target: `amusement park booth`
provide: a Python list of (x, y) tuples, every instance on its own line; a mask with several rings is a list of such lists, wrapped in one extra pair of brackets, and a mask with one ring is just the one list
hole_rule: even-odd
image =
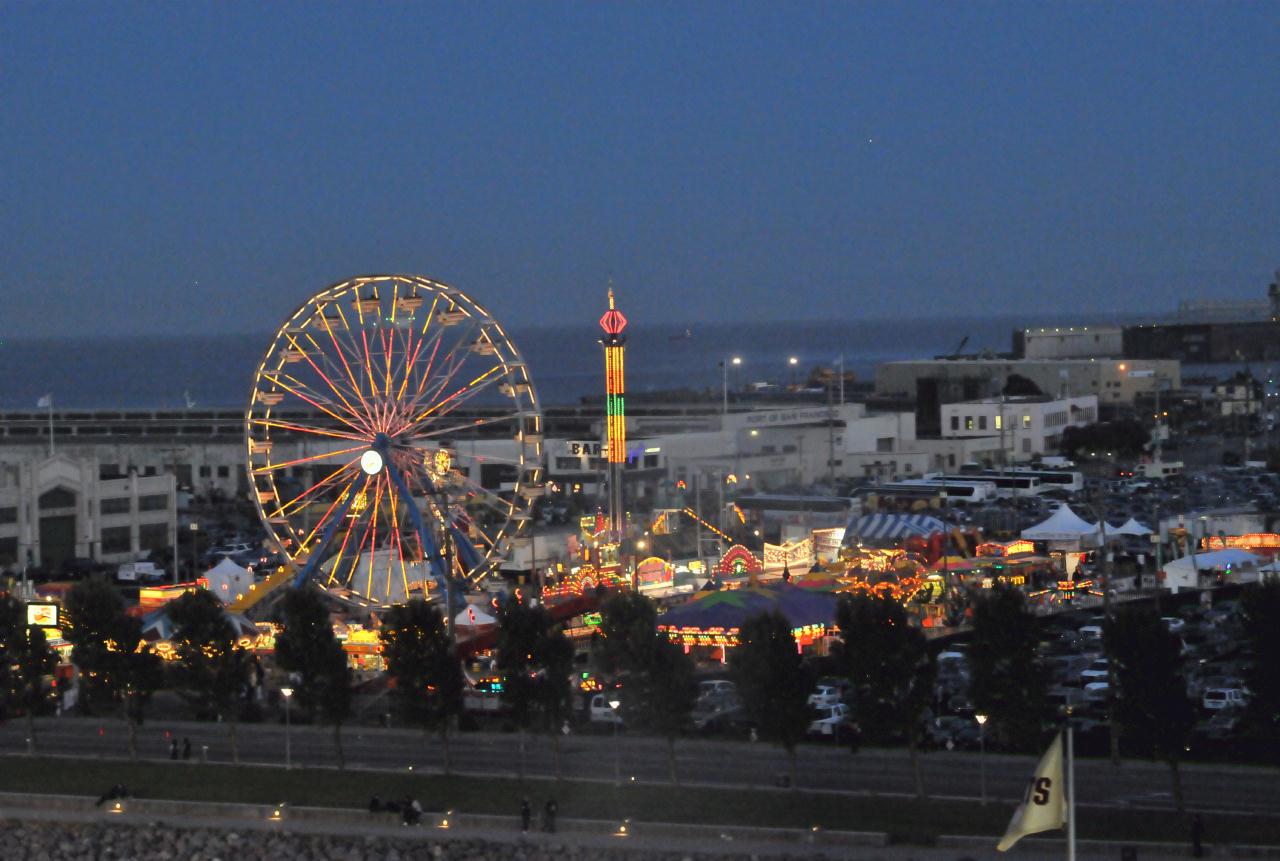
[(729, 648), (737, 647), (740, 628), (747, 619), (760, 614), (778, 611), (788, 620), (799, 649), (814, 648), (820, 653), (825, 653), (825, 638), (835, 627), (837, 597), (833, 593), (802, 588), (786, 583), (777, 582), (767, 585), (755, 585), (742, 588), (700, 592), (688, 602), (667, 611), (658, 617), (658, 630), (697, 657), (726, 662)]

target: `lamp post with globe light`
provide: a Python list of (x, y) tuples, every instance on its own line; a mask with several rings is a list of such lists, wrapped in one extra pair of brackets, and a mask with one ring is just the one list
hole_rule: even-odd
[(728, 369), (730, 364), (736, 367), (742, 365), (742, 358), (739, 356), (735, 356), (730, 359), (721, 362), (722, 374), (722, 385), (723, 413), (727, 415), (728, 409)]
[(607, 701), (612, 711), (612, 716), (614, 743), (613, 745), (615, 754), (615, 770), (615, 786), (621, 786), (620, 758), (620, 753), (618, 745), (618, 728), (621, 721), (618, 712), (621, 703), (618, 697), (614, 695)]
[(290, 707), (290, 701), (294, 691), (292, 687), (281, 687), (280, 691), (284, 699), (285, 707), (285, 722), (286, 728), (285, 745), (286, 769), (291, 769), (291, 730)]
[(979, 726), (980, 760), (980, 790), (981, 804), (985, 805), (987, 802), (987, 796), (985, 770), (985, 724), (988, 718), (987, 714), (975, 714), (975, 719)]

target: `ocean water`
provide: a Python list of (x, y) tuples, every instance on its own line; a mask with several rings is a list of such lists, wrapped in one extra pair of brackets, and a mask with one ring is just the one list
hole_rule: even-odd
[[(627, 328), (626, 390), (635, 393), (690, 389), (718, 398), (722, 382), (720, 362), (739, 355), (743, 364), (730, 367), (730, 387), (761, 381), (784, 383), (791, 381), (790, 356), (798, 357), (797, 379), (802, 379), (813, 366), (833, 364), (842, 354), (846, 367), (862, 379), (872, 379), (875, 365), (884, 361), (928, 357), (953, 351), (965, 335), (969, 336), (966, 352), (982, 349), (1009, 350), (1013, 328), (1033, 322), (1023, 315), (974, 318), (927, 318), (833, 321), (760, 321), (747, 324), (697, 323)], [(53, 394), (55, 409), (183, 409), (188, 395), (201, 408), (241, 408), (247, 403), (253, 373), (272, 336), (264, 333), (243, 335), (107, 337), (46, 339), (0, 338), (0, 410), (29, 410), (45, 394)], [(524, 357), (544, 406), (573, 404), (603, 390), (603, 365), (596, 326), (528, 327), (506, 326)], [(1090, 325), (1106, 321), (1070, 318), (1058, 321), (1034, 320), (1035, 325)]]

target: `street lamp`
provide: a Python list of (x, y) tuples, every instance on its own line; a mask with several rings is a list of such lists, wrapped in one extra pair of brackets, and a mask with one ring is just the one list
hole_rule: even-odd
[(979, 726), (980, 756), (980, 788), (981, 804), (986, 805), (987, 801), (986, 781), (985, 772), (985, 723), (987, 722), (988, 716), (984, 714), (975, 714), (975, 719)]
[(293, 687), (281, 687), (280, 690), (285, 702), (285, 714), (286, 734), (285, 743), (286, 769), (291, 769), (291, 740), (290, 701), (294, 692)]
[[(199, 525), (198, 522), (192, 521), (189, 525), (189, 529), (191, 533), (192, 553), (192, 579), (194, 580), (198, 572), (197, 550)], [(175, 557), (175, 569), (177, 565), (177, 561)]]
[(728, 408), (728, 368), (730, 363), (736, 367), (742, 365), (742, 358), (737, 355), (728, 360), (721, 362), (722, 372), (722, 385), (723, 413), (727, 414)]
[(618, 745), (618, 728), (621, 720), (618, 714), (618, 710), (620, 706), (620, 699), (614, 696), (607, 701), (612, 711), (612, 716), (614, 743), (613, 745), (615, 754), (615, 786), (621, 786), (620, 767), (620, 753)]
[(799, 360), (795, 355), (788, 358), (788, 364), (790, 367), (791, 380), (790, 378), (791, 388), (794, 389), (796, 384), (796, 370)]

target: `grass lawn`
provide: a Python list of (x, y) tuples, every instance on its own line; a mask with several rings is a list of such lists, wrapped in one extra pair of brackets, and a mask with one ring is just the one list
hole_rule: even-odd
[[(147, 798), (270, 804), (283, 801), (302, 806), (365, 808), (370, 797), (397, 798), (413, 794), (429, 810), (455, 809), (462, 812), (517, 815), (521, 796), (527, 793), (538, 810), (549, 794), (556, 797), (561, 816), (571, 818), (676, 822), (857, 830), (889, 833), (896, 842), (927, 844), (940, 834), (996, 835), (1002, 834), (1013, 810), (1006, 804), (981, 805), (975, 802), (917, 802), (903, 799), (741, 789), (692, 789), (647, 785), (614, 786), (595, 782), (503, 779), (317, 769), (283, 769), (243, 766), (38, 758), (0, 756), (0, 792), (95, 795), (120, 781), (137, 797)], [(1079, 837), (1141, 840), (1181, 840), (1189, 830), (1173, 813), (1088, 807), (1080, 813)], [(1255, 815), (1206, 817), (1206, 839), (1240, 844), (1280, 842), (1280, 820)]]

